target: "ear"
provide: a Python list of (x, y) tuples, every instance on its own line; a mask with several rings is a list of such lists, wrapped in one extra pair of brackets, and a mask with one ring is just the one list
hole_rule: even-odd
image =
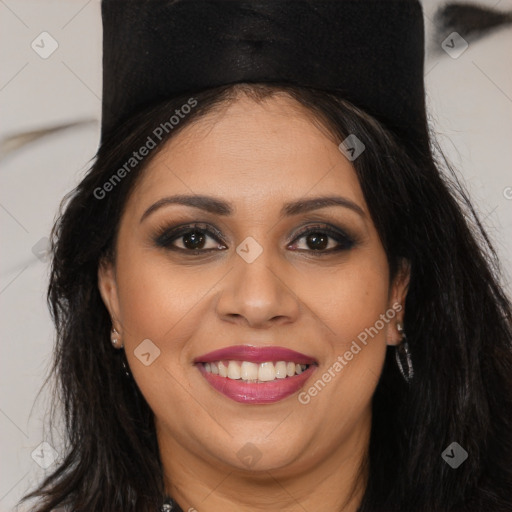
[(114, 264), (110, 260), (102, 259), (98, 267), (98, 287), (103, 301), (111, 316), (114, 328), (121, 334), (121, 325), (119, 311), (119, 302)]
[(398, 345), (402, 341), (403, 335), (398, 331), (397, 326), (400, 322), (402, 325), (405, 313), (405, 302), (410, 280), (410, 263), (405, 259), (401, 261), (400, 266), (391, 284), (391, 288), (390, 293), (388, 307), (396, 312), (394, 319), (390, 321), (387, 332), (387, 345)]

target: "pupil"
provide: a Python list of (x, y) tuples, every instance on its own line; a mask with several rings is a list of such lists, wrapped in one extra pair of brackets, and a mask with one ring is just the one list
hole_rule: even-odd
[(201, 248), (204, 243), (204, 237), (202, 233), (195, 231), (191, 232), (191, 233), (184, 235), (183, 240), (184, 238), (184, 246), (190, 249), (196, 249)]
[(327, 236), (316, 233), (313, 233), (309, 235), (308, 234), (307, 241), (313, 249), (321, 250), (323, 250), (327, 247), (328, 243), (328, 238)]

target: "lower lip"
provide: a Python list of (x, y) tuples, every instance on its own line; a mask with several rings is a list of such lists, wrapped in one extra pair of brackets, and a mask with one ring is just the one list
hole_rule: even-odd
[(253, 404), (264, 404), (277, 402), (297, 392), (305, 383), (315, 370), (316, 365), (311, 365), (304, 371), (300, 374), (282, 379), (276, 379), (269, 382), (257, 383), (245, 382), (241, 380), (234, 380), (207, 372), (202, 364), (197, 364), (199, 370), (212, 387), (229, 398), (237, 402)]

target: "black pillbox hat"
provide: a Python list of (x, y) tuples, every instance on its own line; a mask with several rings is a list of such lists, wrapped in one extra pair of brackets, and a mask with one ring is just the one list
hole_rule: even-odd
[(103, 35), (103, 87), (102, 140), (112, 135), (123, 122), (138, 111), (174, 96), (227, 84), (242, 82), (282, 82), (329, 91), (348, 100), (375, 117), (398, 136), (409, 149), (423, 155), (429, 152), (428, 132), (425, 107), (424, 73), (424, 25), (421, 4), (416, 0), (102, 0)]

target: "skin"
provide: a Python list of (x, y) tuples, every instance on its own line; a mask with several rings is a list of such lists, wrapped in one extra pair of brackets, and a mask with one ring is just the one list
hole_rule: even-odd
[[(211, 387), (193, 364), (194, 358), (216, 349), (242, 344), (283, 346), (317, 358), (319, 365), (304, 387), (308, 388), (346, 351), (361, 332), (372, 325), (395, 304), (404, 304), (409, 277), (405, 268), (390, 282), (387, 258), (368, 211), (355, 171), (330, 135), (297, 102), (281, 94), (259, 102), (242, 95), (230, 105), (207, 115), (178, 133), (152, 161), (129, 198), (121, 220), (114, 264), (104, 262), (99, 269), (99, 289), (121, 338), (133, 376), (154, 413), (167, 490), (185, 511), (193, 507), (200, 512), (240, 512), (262, 510), (331, 512), (337, 510), (356, 512), (365, 488), (366, 474), (357, 472), (368, 447), (371, 421), (371, 399), (384, 363), (386, 344), (398, 344), (402, 338), (395, 325), (404, 318), (402, 308), (307, 405), (300, 403), (296, 394), (273, 404), (249, 405), (232, 401)], [(182, 236), (171, 243), (189, 254), (158, 247), (153, 239), (161, 226), (204, 222), (222, 232), (223, 240), (206, 237), (204, 248), (226, 247), (198, 256), (191, 255)], [(300, 228), (327, 223), (353, 234), (358, 241), (348, 250), (318, 255), (306, 236), (297, 237)], [(175, 194), (206, 194), (232, 203), (235, 215), (222, 216), (179, 204), (163, 206), (140, 220), (146, 210), (163, 197)], [(362, 215), (346, 207), (333, 206), (282, 218), (278, 213), (285, 202), (335, 194), (354, 202), (362, 211)], [(250, 235), (264, 250), (256, 260), (249, 264), (235, 250)], [(144, 339), (150, 339), (161, 354), (147, 367), (133, 353)], [(250, 468), (236, 453), (248, 443), (258, 459)], [(339, 244), (331, 237), (327, 250)]]

